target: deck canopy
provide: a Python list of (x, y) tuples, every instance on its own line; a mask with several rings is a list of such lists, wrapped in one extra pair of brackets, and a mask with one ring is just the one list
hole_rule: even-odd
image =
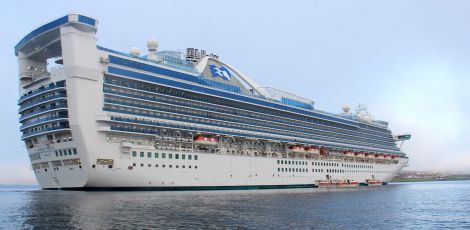
[(16, 57), (20, 55), (24, 58), (27, 58), (36, 61), (44, 61), (49, 58), (53, 57), (57, 57), (61, 55), (60, 32), (60, 28), (65, 25), (72, 25), (83, 31), (96, 31), (97, 21), (90, 17), (78, 14), (69, 14), (39, 27), (31, 32), (22, 39), (20, 41), (14, 48)]

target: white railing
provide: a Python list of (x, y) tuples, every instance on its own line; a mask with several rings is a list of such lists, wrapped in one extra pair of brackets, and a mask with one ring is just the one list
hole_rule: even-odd
[(24, 72), (20, 74), (20, 78), (22, 87), (24, 88), (28, 87), (36, 82), (49, 78), (50, 78), (50, 73), (48, 72), (38, 74), (36, 73), (28, 72)]

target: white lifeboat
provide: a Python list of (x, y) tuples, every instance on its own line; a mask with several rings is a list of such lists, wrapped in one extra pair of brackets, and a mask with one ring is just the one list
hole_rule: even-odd
[(289, 146), (289, 148), (290, 152), (295, 153), (305, 153), (305, 150), (303, 146), (299, 145), (293, 145)]
[(385, 154), (384, 159), (391, 159), (391, 155), (386, 155)]
[(377, 154), (374, 156), (378, 159), (384, 159), (385, 155), (384, 157), (384, 154)]
[(193, 142), (197, 144), (208, 145), (217, 145), (218, 143), (218, 142), (217, 138), (211, 137), (207, 137), (202, 135), (198, 135), (194, 137)]
[(366, 156), (368, 158), (375, 158), (375, 154), (373, 153), (367, 153)]
[(400, 157), (399, 156), (393, 155), (392, 154), (391, 159), (396, 160)]

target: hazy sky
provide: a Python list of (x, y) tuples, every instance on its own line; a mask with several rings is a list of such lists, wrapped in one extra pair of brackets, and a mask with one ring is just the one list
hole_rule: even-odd
[(17, 64), (12, 47), (25, 35), (42, 24), (71, 12), (77, 12), (91, 16), (99, 20), (98, 31), (99, 45), (127, 52), (134, 45), (144, 50), (147, 38), (154, 37), (160, 41), (160, 49), (183, 49), (187, 47), (202, 48), (219, 55), (221, 59), (233, 65), (263, 86), (271, 86), (315, 100), (317, 109), (338, 113), (344, 103), (354, 107), (359, 103), (367, 104), (374, 118), (387, 121), (394, 133), (410, 132), (413, 138), (403, 146), (410, 159), (408, 170), (446, 170), (470, 172), (470, 1), (464, 1), (298, 1), (134, 1), (130, 4), (121, 4), (110, 1), (42, 1), (3, 1), (0, 10), (0, 75), (3, 81), (0, 93), (1, 115), (0, 154), (1, 158), (0, 183), (36, 183), (24, 145), (20, 140), (20, 136), (16, 101), (18, 97)]

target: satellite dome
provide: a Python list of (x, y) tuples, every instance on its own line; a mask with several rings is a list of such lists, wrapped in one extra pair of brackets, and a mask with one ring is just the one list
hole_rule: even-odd
[(350, 109), (350, 106), (346, 104), (344, 106), (343, 104), (342, 111), (345, 113), (349, 113)]
[(157, 40), (157, 39), (152, 38), (148, 40), (147, 43), (147, 47), (149, 51), (156, 51), (158, 47), (158, 43), (159, 44)]
[(130, 50), (130, 55), (135, 56), (140, 56), (140, 52), (139, 48), (135, 47), (132, 47)]

